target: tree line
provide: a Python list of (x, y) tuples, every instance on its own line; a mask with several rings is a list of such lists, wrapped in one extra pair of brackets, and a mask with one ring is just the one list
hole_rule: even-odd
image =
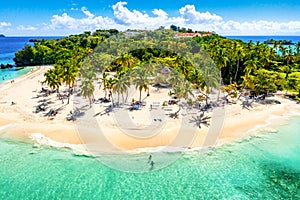
[[(153, 73), (159, 74), (156, 70), (161, 70), (161, 66), (168, 66), (172, 69), (171, 73), (170, 82), (178, 96), (185, 97), (190, 93), (191, 89), (198, 89), (202, 91), (204, 96), (209, 94), (212, 87), (219, 85), (234, 85), (239, 89), (249, 89), (256, 95), (280, 90), (297, 94), (299, 99), (300, 77), (299, 67), (300, 63), (300, 43), (296, 43), (294, 52), (291, 46), (275, 43), (272, 46), (258, 42), (254, 43), (251, 41), (247, 43), (240, 40), (233, 40), (214, 34), (205, 37), (183, 38), (173, 38), (176, 31), (174, 26), (169, 29), (160, 28), (153, 31), (141, 31), (131, 37), (114, 29), (108, 30), (98, 30), (93, 33), (87, 32), (77, 35), (72, 35), (56, 40), (46, 40), (35, 42), (33, 46), (26, 45), (22, 50), (16, 53), (14, 60), (17, 66), (32, 65), (54, 64), (54, 68), (45, 73), (45, 82), (53, 89), (57, 89), (63, 84), (72, 87), (80, 76), (81, 80), (81, 89), (82, 95), (92, 100), (95, 87), (95, 81), (100, 79), (106, 96), (115, 93), (124, 98), (124, 95), (130, 84), (134, 84), (140, 92), (140, 99), (143, 90), (147, 91), (150, 84), (154, 84)], [(127, 44), (132, 44), (134, 48), (123, 51)], [(107, 78), (110, 71), (117, 74), (112, 78)], [(212, 65), (218, 68), (219, 72), (211, 72)], [(155, 79), (163, 79), (158, 75)], [(213, 74), (213, 78), (207, 78)], [(156, 40), (160, 41), (158, 46)]]

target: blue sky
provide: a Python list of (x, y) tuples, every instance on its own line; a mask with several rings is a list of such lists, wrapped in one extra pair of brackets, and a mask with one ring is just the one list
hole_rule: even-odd
[(66, 35), (80, 33), (87, 30), (93, 31), (97, 29), (117, 28), (121, 30), (132, 29), (153, 29), (162, 26), (168, 27), (172, 24), (197, 30), (214, 31), (222, 35), (300, 35), (300, 0), (281, 1), (277, 0), (242, 0), (237, 1), (235, 0), (216, 0), (212, 1), (194, 0), (184, 0), (176, 1), (166, 0), (162, 1), (128, 0), (121, 1), (115, 0), (62, 0), (52, 1), (30, 0), (24, 1), (16, 0), (2, 1), (0, 7), (0, 33), (11, 36), (28, 35)]

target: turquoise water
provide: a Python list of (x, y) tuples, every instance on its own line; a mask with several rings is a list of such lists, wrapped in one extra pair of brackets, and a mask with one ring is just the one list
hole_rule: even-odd
[(23, 75), (29, 72), (35, 67), (24, 67), (24, 68), (17, 70), (16, 68), (6, 69), (0, 69), (0, 84), (9, 80), (11, 80)]
[[(0, 141), (0, 199), (136, 199), (300, 199), (300, 123), (300, 118), (295, 118), (279, 128), (277, 133), (269, 133), (253, 138), (219, 147), (205, 153), (193, 152), (186, 153), (174, 163), (167, 167), (159, 170), (149, 170), (149, 173), (127, 173), (112, 169), (102, 164), (96, 159), (91, 157), (77, 156), (67, 149), (57, 149), (39, 146), (23, 142), (15, 142), (5, 139), (3, 135)], [(160, 156), (173, 156), (174, 153), (161, 153)], [(134, 159), (140, 159), (141, 155), (130, 155)], [(117, 161), (120, 156), (115, 155), (110, 158)], [(157, 154), (153, 154), (154, 160)]]
[(278, 40), (290, 40), (294, 43), (296, 43), (300, 41), (300, 36), (226, 36), (227, 38), (232, 39), (239, 39), (247, 43), (248, 42), (251, 40), (255, 43), (258, 41), (262, 43), (267, 40), (271, 39)]
[[(227, 38), (232, 39), (237, 39), (242, 40), (242, 41), (247, 43), (251, 41), (254, 43), (258, 42), (263, 43), (267, 40), (271, 39), (278, 40), (283, 40), (292, 41), (294, 44), (294, 45), (291, 45), (292, 51), (292, 52), (296, 53), (296, 47), (295, 45), (296, 43), (300, 42), (300, 36), (226, 36)], [(276, 50), (276, 53), (280, 55), (282, 54), (279, 49), (278, 47)], [(289, 45), (283, 45), (287, 48), (288, 48)], [(270, 44), (269, 46), (272, 47), (274, 46)]]

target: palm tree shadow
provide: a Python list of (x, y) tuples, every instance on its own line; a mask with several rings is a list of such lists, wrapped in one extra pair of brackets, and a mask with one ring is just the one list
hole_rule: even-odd
[(192, 119), (189, 119), (189, 123), (194, 123), (194, 126), (198, 126), (196, 127), (202, 128), (201, 125), (203, 125), (207, 127), (209, 127), (210, 123), (209, 124), (209, 119), (212, 118), (208, 116), (204, 116), (204, 112), (202, 113), (198, 116), (192, 116)]

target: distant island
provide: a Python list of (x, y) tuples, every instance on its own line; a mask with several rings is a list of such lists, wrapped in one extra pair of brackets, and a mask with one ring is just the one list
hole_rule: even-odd
[(14, 68), (12, 67), (15, 67), (11, 64), (0, 64), (0, 69)]
[(42, 39), (36, 38), (38, 39), (30, 39), (29, 42), (42, 42), (44, 40)]
[(5, 35), (1, 34), (0, 33), (0, 38), (3, 37), (5, 37)]
[(291, 45), (295, 44), (291, 41), (293, 40), (278, 40), (271, 39), (264, 41), (264, 44), (273, 44), (278, 43), (276, 44)]

